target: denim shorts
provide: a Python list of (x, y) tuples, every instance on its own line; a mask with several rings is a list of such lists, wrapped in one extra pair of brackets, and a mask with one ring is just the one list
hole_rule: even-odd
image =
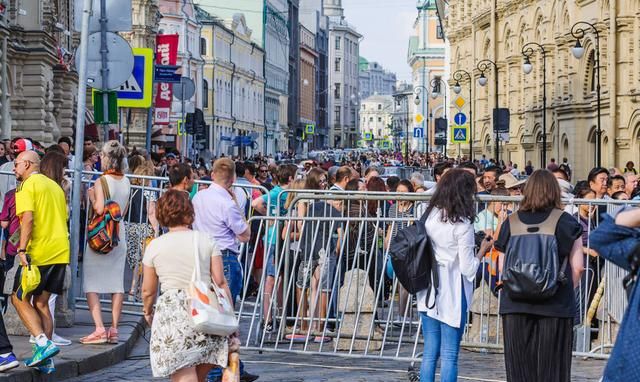
[(266, 270), (266, 275), (268, 276), (275, 277), (276, 275), (275, 257), (276, 247), (275, 245), (271, 244), (268, 248), (268, 256), (267, 260), (265, 264)]
[(224, 272), (225, 277), (229, 286), (230, 291), (232, 295), (233, 302), (235, 303), (242, 290), (243, 284), (243, 274), (242, 267), (238, 259), (238, 255), (234, 252), (229, 250), (223, 250), (222, 252)]

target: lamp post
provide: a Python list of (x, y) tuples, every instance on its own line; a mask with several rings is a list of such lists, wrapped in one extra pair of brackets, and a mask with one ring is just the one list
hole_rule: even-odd
[[(409, 139), (408, 135), (409, 129), (409, 104), (407, 98), (412, 93), (400, 93), (392, 95), (396, 99), (396, 104), (398, 107), (401, 106), (401, 100), (404, 100), (406, 107), (406, 124), (405, 145), (404, 158), (405, 166), (408, 166), (408, 155)], [(402, 126), (398, 126), (398, 131), (401, 131)]]
[[(426, 118), (429, 114), (429, 106), (427, 97), (425, 95), (425, 101), (426, 111), (424, 117), (427, 122), (425, 131), (426, 139), (426, 150), (427, 158), (429, 158), (430, 148), (429, 120)], [(420, 104), (420, 95), (423, 91), (428, 94), (430, 88), (420, 85), (416, 85), (413, 92), (415, 96), (414, 103), (418, 107)]]
[[(443, 79), (439, 77), (435, 77), (430, 81), (431, 89), (432, 89), (431, 96), (434, 100), (441, 94), (442, 94), (444, 89), (444, 98), (443, 115), (447, 121), (447, 112), (446, 114), (447, 106), (447, 93), (445, 87), (446, 87), (446, 83)], [(446, 157), (447, 143), (448, 125), (445, 130), (444, 156)]]
[(524, 45), (522, 49), (522, 53), (524, 57), (523, 70), (525, 74), (531, 73), (533, 66), (530, 61), (530, 57), (534, 54), (534, 47), (536, 47), (540, 50), (542, 57), (543, 69), (542, 67), (543, 75), (543, 122), (542, 145), (541, 168), (546, 168), (547, 163), (546, 159), (547, 149), (547, 133), (546, 124), (547, 120), (546, 115), (546, 105), (547, 101), (546, 94), (546, 52), (543, 46), (535, 42), (531, 42)]
[(600, 49), (599, 34), (595, 25), (584, 21), (579, 21), (572, 26), (571, 31), (572, 36), (576, 39), (576, 43), (572, 50), (572, 52), (575, 58), (580, 59), (584, 54), (585, 50), (581, 43), (580, 39), (584, 38), (587, 31), (585, 28), (592, 30), (595, 36), (595, 58), (596, 80), (597, 112), (596, 143), (595, 148), (596, 166), (601, 167), (601, 137), (602, 133), (601, 126), (601, 97), (600, 74)]
[(496, 63), (488, 59), (485, 59), (478, 62), (477, 68), (480, 72), (480, 77), (477, 82), (482, 86), (486, 86), (487, 82), (487, 78), (485, 77), (485, 73), (489, 68), (489, 66), (493, 66), (495, 70), (494, 77), (494, 99), (496, 112), (493, 119), (493, 125), (495, 136), (495, 154), (496, 164), (500, 165), (499, 164), (499, 143), (498, 118), (498, 68)]
[(468, 79), (469, 83), (469, 100), (470, 104), (469, 113), (469, 129), (470, 155), (470, 159), (473, 163), (473, 141), (474, 137), (473, 132), (473, 109), (472, 86), (472, 77), (470, 73), (464, 70), (460, 69), (453, 73), (453, 77), (456, 82), (453, 88), (454, 94), (460, 94), (461, 90), (462, 90), (459, 81), (463, 79), (463, 75)]

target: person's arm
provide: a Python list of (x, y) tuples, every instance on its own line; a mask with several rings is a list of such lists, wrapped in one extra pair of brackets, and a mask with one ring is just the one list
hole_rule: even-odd
[(156, 273), (155, 268), (147, 265), (143, 265), (143, 279), (142, 288), (143, 310), (144, 317), (150, 327), (153, 320), (154, 310), (154, 306), (157, 294), (158, 286), (158, 277)]
[(21, 263), (23, 265), (27, 265), (27, 260), (26, 253), (22, 250), (26, 249), (28, 244), (31, 239), (33, 227), (33, 211), (24, 211), (20, 216), (20, 222), (21, 220), (20, 229), (20, 244), (18, 249), (18, 253), (20, 257)]
[(250, 225), (246, 221), (244, 215), (237, 204), (233, 204), (226, 215), (226, 219), (225, 223), (229, 228), (236, 236), (239, 241), (244, 243), (249, 241), (251, 237), (251, 229)]
[(251, 207), (256, 211), (263, 215), (266, 215), (266, 207), (264, 199), (267, 195), (263, 195), (263, 196), (253, 200), (251, 204)]
[[(458, 243), (458, 252), (460, 272), (468, 281), (474, 280), (480, 262), (479, 257), (483, 256), (475, 253), (475, 247), (474, 230), (472, 224), (455, 224), (453, 233)], [(482, 243), (481, 250), (487, 251), (486, 244)]]
[(88, 193), (89, 199), (92, 205), (92, 207), (96, 215), (102, 215), (104, 212), (104, 194), (102, 185), (99, 179), (94, 182), (94, 187), (89, 188)]
[(579, 238), (575, 240), (571, 251), (569, 260), (571, 265), (572, 276), (574, 288), (577, 288), (580, 284), (580, 279), (585, 269), (584, 266), (584, 260), (582, 240), (583, 239)]
[(221, 256), (212, 256), (210, 263), (211, 271), (210, 269), (212, 279), (215, 284), (220, 288), (224, 290), (227, 295), (228, 299), (232, 305), (234, 304), (230, 290), (226, 279), (224, 275), (224, 268), (222, 258)]
[(149, 201), (147, 207), (148, 221), (155, 233), (159, 233), (159, 223), (156, 216), (156, 202), (154, 201)]
[(615, 224), (632, 228), (640, 227), (640, 209), (631, 209), (633, 210), (623, 211), (618, 213), (615, 219)]

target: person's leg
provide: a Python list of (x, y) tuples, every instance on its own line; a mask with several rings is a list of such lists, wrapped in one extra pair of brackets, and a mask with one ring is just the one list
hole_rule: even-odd
[(208, 374), (215, 366), (216, 365), (208, 364), (202, 364), (196, 366), (196, 370), (197, 378), (198, 381), (206, 381), (206, 378)]
[(40, 317), (36, 309), (32, 306), (30, 302), (30, 298), (26, 298), (24, 301), (17, 297), (15, 293), (12, 296), (12, 302), (21, 320), (27, 329), (34, 337), (44, 333), (44, 330), (40, 321)]
[(266, 278), (263, 294), (263, 314), (265, 325), (266, 326), (271, 323), (272, 314), (275, 308), (272, 304), (272, 297), (274, 286), (275, 280), (273, 276), (268, 275)]
[(420, 371), (420, 382), (431, 382), (435, 381), (435, 373), (438, 359), (440, 355), (441, 333), (441, 327), (440, 322), (428, 316), (425, 312), (420, 312), (424, 344), (422, 360)]
[(111, 328), (118, 330), (119, 321), (121, 316), (124, 298), (124, 293), (113, 293), (112, 296), (112, 319)]
[(170, 378), (171, 382), (199, 382), (196, 367), (190, 367), (184, 368), (179, 370), (172, 374)]
[(91, 292), (87, 292), (86, 294), (89, 310), (95, 325), (95, 330), (99, 332), (105, 330), (104, 323), (102, 319), (101, 310), (101, 306), (98, 293)]
[(7, 334), (2, 314), (0, 314), (0, 355), (5, 355), (3, 354), (11, 353), (13, 349), (10, 341)]
[(45, 291), (41, 294), (37, 296), (33, 296), (33, 303), (39, 317), (44, 333), (48, 339), (51, 339), (53, 334), (53, 319), (51, 313), (49, 309), (49, 301), (50, 293)]
[(457, 328), (452, 327), (444, 323), (441, 323), (441, 351), (441, 382), (457, 382), (458, 366), (458, 359), (460, 344), (464, 330), (467, 314), (467, 308), (466, 299), (463, 292), (462, 299), (460, 326)]

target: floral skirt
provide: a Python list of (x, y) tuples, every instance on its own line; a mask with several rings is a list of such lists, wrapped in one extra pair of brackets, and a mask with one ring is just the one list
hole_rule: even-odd
[(134, 269), (136, 265), (140, 263), (147, 239), (154, 237), (154, 231), (151, 225), (147, 223), (133, 223), (125, 222), (127, 245), (127, 262), (130, 268)]
[(189, 313), (189, 298), (186, 292), (182, 290), (168, 290), (161, 295), (158, 300), (151, 330), (150, 351), (150, 359), (153, 377), (167, 377), (181, 369), (196, 366), (202, 364), (212, 364), (226, 368), (228, 359), (228, 338), (204, 334), (196, 331)]

